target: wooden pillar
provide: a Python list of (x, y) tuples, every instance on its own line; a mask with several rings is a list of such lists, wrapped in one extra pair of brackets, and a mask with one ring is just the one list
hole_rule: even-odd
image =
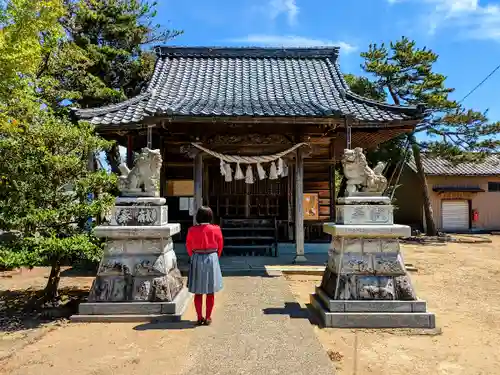
[(335, 148), (334, 146), (335, 138), (330, 139), (329, 152), (329, 158), (331, 163), (329, 167), (329, 181), (330, 203), (330, 220), (335, 223), (336, 217), (335, 187), (335, 162), (331, 162), (335, 159)]
[(295, 263), (307, 261), (304, 255), (304, 220), (303, 197), (304, 188), (303, 187), (304, 165), (303, 160), (303, 152), (302, 148), (298, 148), (296, 152), (295, 187), (295, 235), (296, 255), (294, 261)]
[(134, 153), (133, 148), (134, 144), (133, 139), (133, 135), (129, 134), (127, 134), (127, 158), (126, 163), (129, 169), (130, 167), (130, 170), (133, 166), (134, 162), (133, 157)]
[(198, 152), (195, 157), (194, 162), (194, 196), (193, 219), (193, 223), (196, 224), (195, 219), (198, 208), (202, 206), (203, 202), (203, 165), (202, 152)]
[(161, 197), (165, 197), (167, 192), (166, 191), (166, 186), (167, 178), (166, 180), (167, 168), (166, 156), (167, 152), (166, 141), (164, 136), (160, 136), (160, 149), (162, 160), (162, 166), (160, 172), (160, 195)]
[(294, 236), (294, 232), (292, 224), (294, 221), (293, 215), (294, 209), (294, 204), (293, 200), (294, 194), (294, 185), (295, 165), (289, 165), (288, 181), (287, 182), (288, 186), (287, 197), (288, 208), (287, 217), (287, 227), (288, 239), (293, 242)]

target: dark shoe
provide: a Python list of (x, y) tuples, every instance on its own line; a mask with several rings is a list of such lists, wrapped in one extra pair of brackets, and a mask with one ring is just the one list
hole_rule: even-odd
[(201, 326), (204, 325), (205, 321), (205, 319), (203, 318), (199, 319), (198, 319), (196, 323), (197, 326)]
[(211, 325), (212, 321), (211, 319), (204, 319), (204, 324), (208, 326)]

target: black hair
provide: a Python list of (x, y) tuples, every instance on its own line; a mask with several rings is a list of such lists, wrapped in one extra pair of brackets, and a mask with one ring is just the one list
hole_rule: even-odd
[(196, 220), (197, 224), (207, 223), (212, 224), (213, 222), (213, 213), (211, 209), (207, 206), (201, 206), (197, 211), (196, 216)]

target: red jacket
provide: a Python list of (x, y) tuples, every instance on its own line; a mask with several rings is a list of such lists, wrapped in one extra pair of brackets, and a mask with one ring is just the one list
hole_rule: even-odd
[(202, 224), (190, 227), (187, 234), (186, 243), (186, 248), (189, 256), (193, 256), (193, 250), (217, 249), (218, 255), (221, 256), (223, 247), (223, 238), (221, 230), (219, 226), (211, 224)]

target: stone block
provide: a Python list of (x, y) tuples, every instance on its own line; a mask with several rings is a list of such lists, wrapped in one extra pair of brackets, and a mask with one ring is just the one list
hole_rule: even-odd
[(132, 288), (133, 280), (132, 276), (97, 276), (93, 283), (89, 296), (89, 302), (121, 302), (127, 300)]
[(394, 280), (392, 277), (380, 276), (360, 276), (356, 278), (356, 286), (357, 294), (355, 299), (376, 300), (395, 300)]
[(421, 300), (415, 301), (385, 300), (335, 300), (331, 298), (323, 291), (321, 287), (316, 287), (315, 293), (329, 312), (409, 312), (426, 312), (427, 308), (426, 301)]
[(430, 329), (435, 328), (435, 319), (434, 314), (428, 312), (426, 313), (407, 313), (385, 312), (376, 313), (354, 312), (334, 313), (328, 312), (324, 314), (327, 315), (330, 323), (330, 327), (343, 328), (426, 328)]
[[(153, 295), (152, 280), (149, 278), (143, 278), (135, 277), (134, 282), (131, 299), (134, 301), (153, 301)], [(161, 313), (161, 309), (157, 312), (148, 312), (151, 313)]]
[(166, 199), (162, 197), (117, 197), (115, 203), (116, 206), (162, 206), (166, 204)]
[(340, 205), (336, 207), (337, 216), (337, 224), (393, 224), (393, 205)]
[(374, 271), (376, 275), (401, 276), (406, 274), (404, 262), (402, 258), (401, 254), (395, 253), (388, 253), (385, 252), (381, 253), (372, 254), (372, 258)]
[(407, 275), (395, 277), (394, 281), (395, 285), (396, 298), (399, 300), (408, 300), (413, 301), (417, 299), (417, 297), (410, 278), (408, 274)]
[(389, 197), (385, 196), (351, 196), (347, 197), (342, 197), (337, 199), (337, 203), (340, 205), (355, 205), (359, 204), (370, 205), (370, 204), (375, 205), (390, 205), (391, 201)]
[(428, 312), (350, 312), (346, 311), (342, 312), (330, 312), (317, 294), (312, 294), (310, 299), (312, 307), (318, 314), (322, 322), (325, 327), (344, 328), (425, 328), (432, 329), (436, 327), (435, 314)]
[(176, 223), (174, 224), (168, 224), (157, 226), (113, 226), (103, 225), (95, 228), (94, 232), (97, 237), (112, 239), (145, 239), (168, 238), (180, 232), (180, 224)]
[(161, 302), (165, 301), (167, 302), (172, 301), (183, 287), (183, 281), (181, 273), (178, 269), (173, 269), (168, 275), (161, 277), (153, 279), (153, 300)]
[(396, 253), (400, 253), (400, 245), (398, 239), (382, 238), (371, 238), (339, 237), (333, 237), (329, 250), (329, 254), (342, 251), (342, 241), (344, 244), (344, 252), (349, 252), (353, 253), (357, 252), (364, 253), (391, 252)]
[(168, 274), (169, 271), (177, 267), (177, 262), (175, 252), (169, 250), (169, 252), (157, 254), (125, 254), (109, 256), (105, 256), (101, 262), (98, 271), (98, 275), (103, 276), (123, 276), (127, 275), (138, 276), (160, 276)]
[(168, 222), (168, 206), (114, 206), (111, 213), (110, 225), (115, 226), (155, 226), (165, 224)]
[(180, 321), (182, 316), (191, 300), (191, 295), (186, 288), (183, 288), (171, 302), (154, 302), (110, 303), (82, 303), (79, 307), (79, 314), (71, 316), (71, 322), (140, 322), (144, 321), (148, 322), (167, 321)]
[(392, 225), (376, 224), (370, 225), (366, 224), (362, 225), (345, 225), (333, 223), (324, 223), (323, 228), (324, 232), (328, 233), (334, 236), (354, 237), (358, 238), (363, 237), (394, 238), (405, 237), (409, 237), (411, 233), (410, 227), (405, 225), (391, 224)]

